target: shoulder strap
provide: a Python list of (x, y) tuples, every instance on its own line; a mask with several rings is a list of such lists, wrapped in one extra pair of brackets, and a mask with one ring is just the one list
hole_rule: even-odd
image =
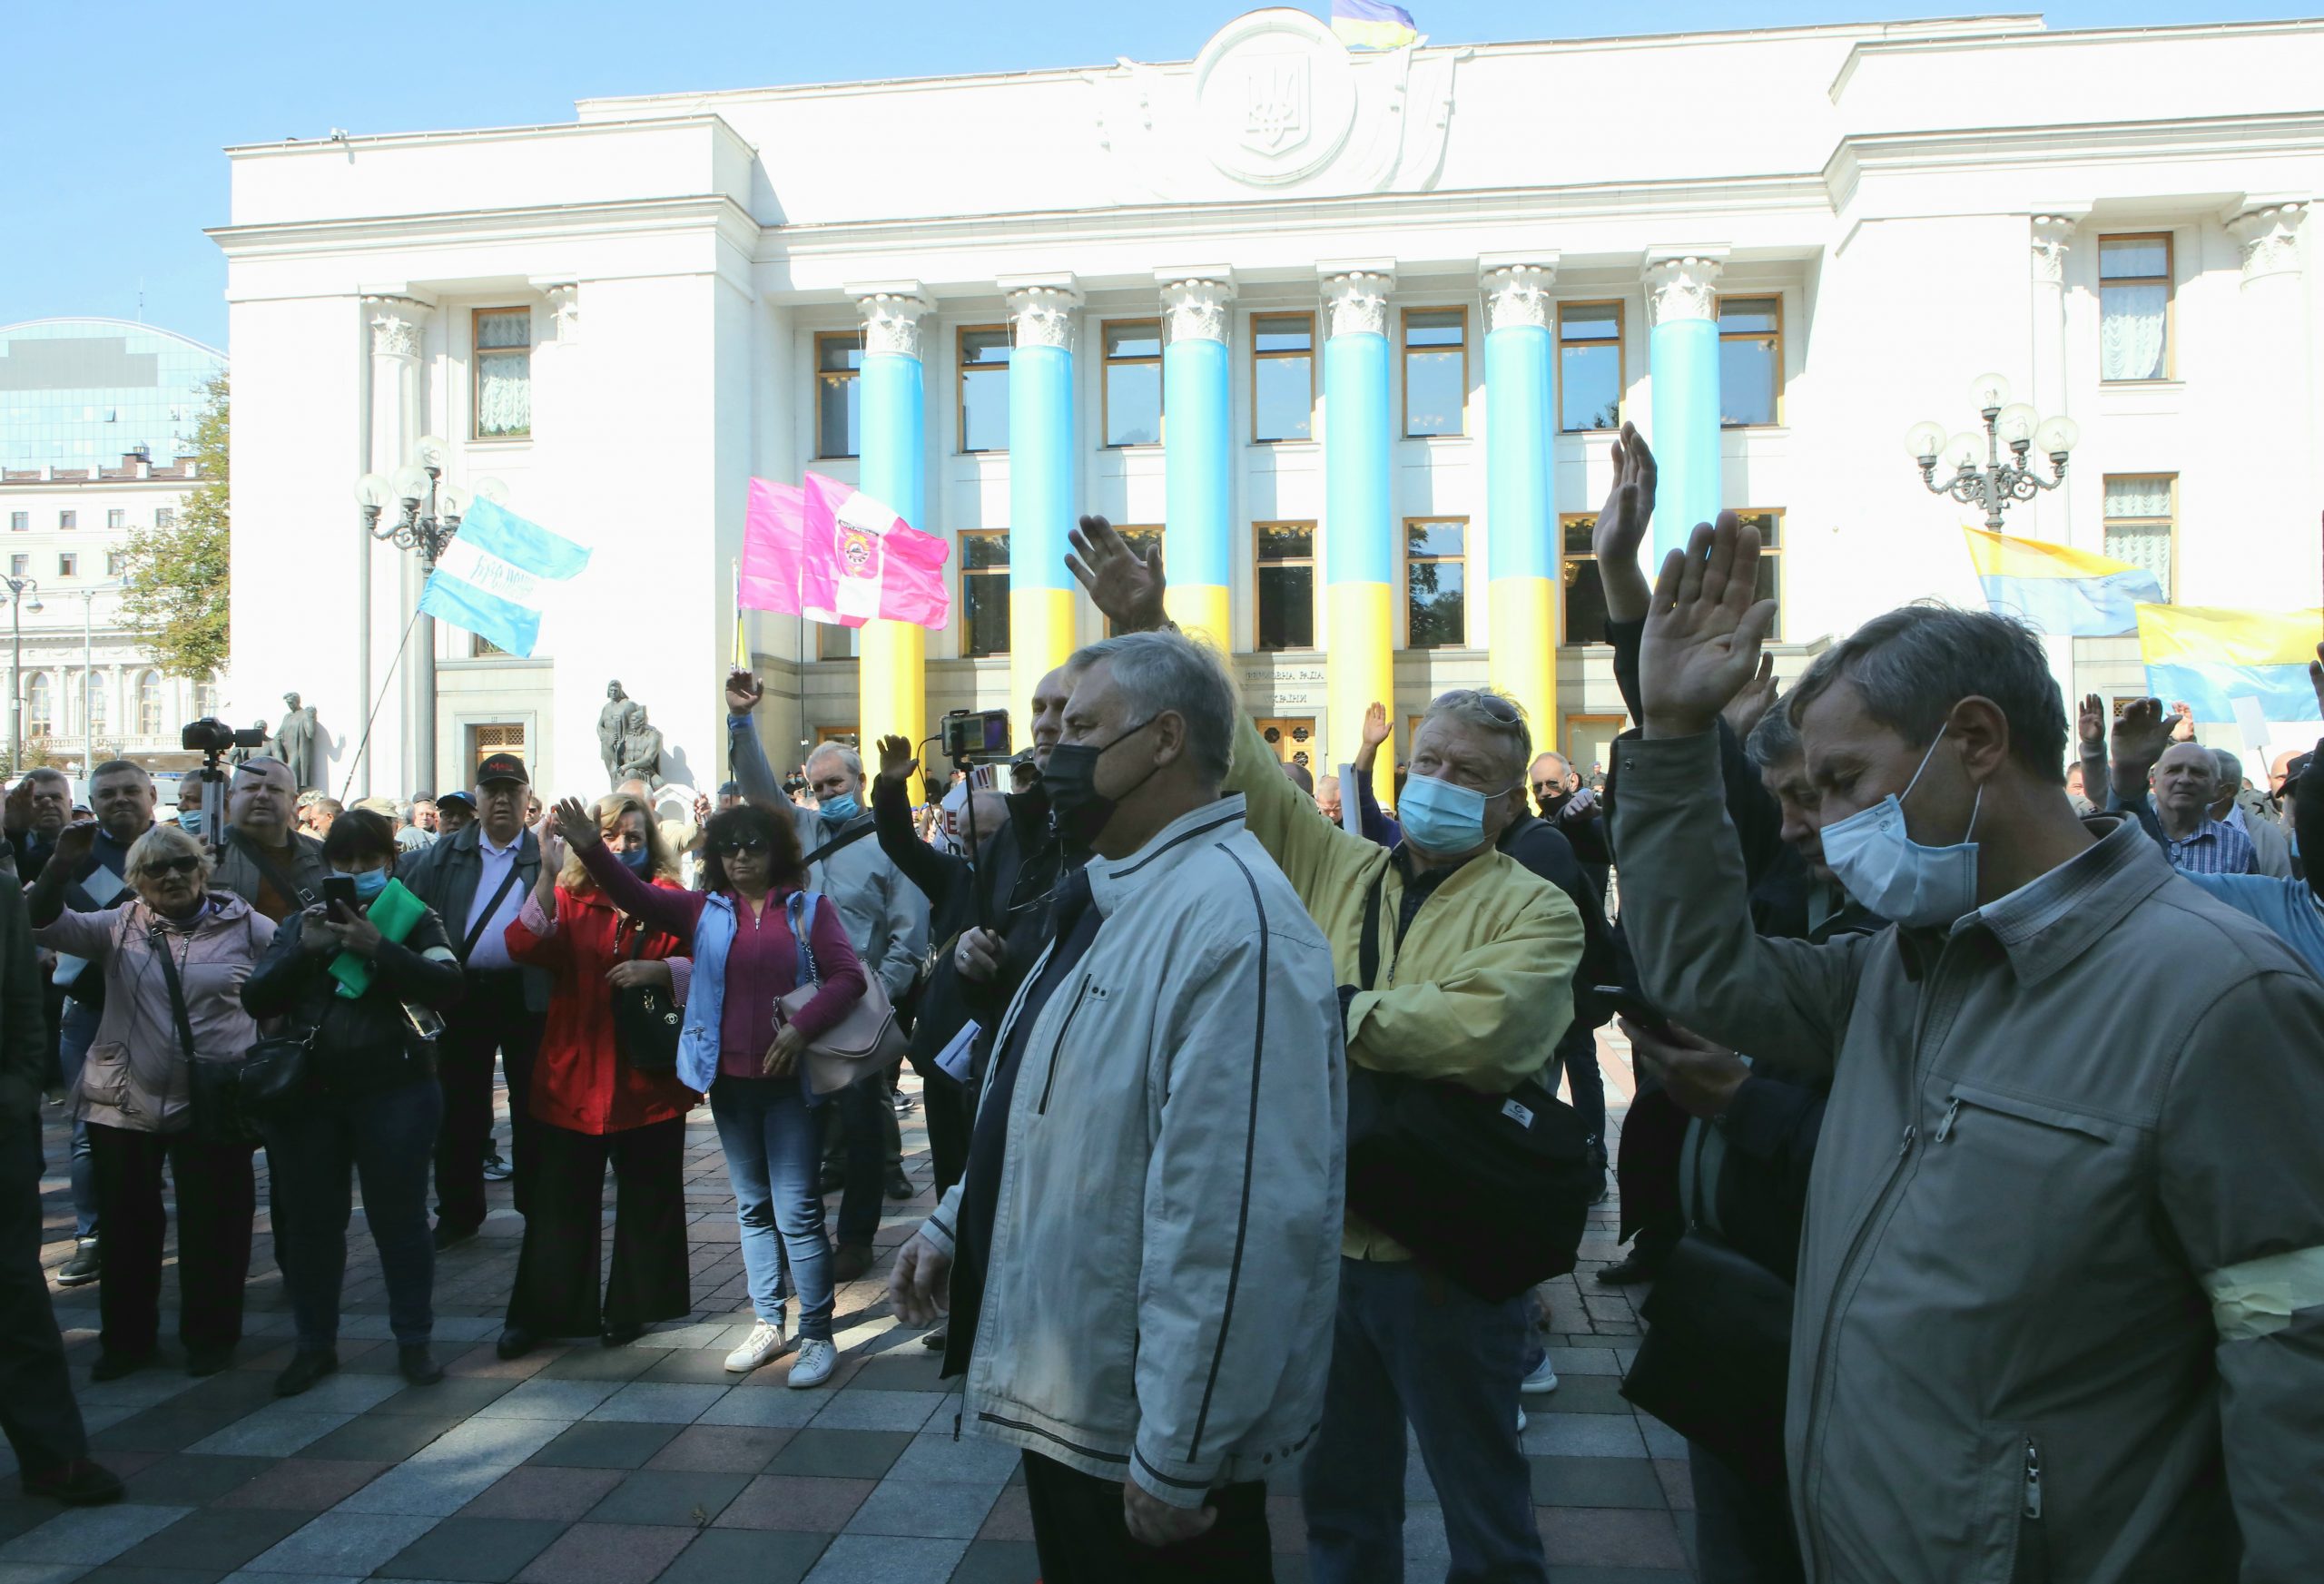
[(462, 942), (459, 953), (460, 960), (465, 964), (502, 901), (519, 879), (517, 855), (512, 854), (508, 871)]
[(163, 927), (155, 922), (149, 930), (149, 941), (161, 957), (180, 1047), (185, 1060), (191, 1065), (196, 1058), (189, 1012), (175, 959)]
[(793, 893), (785, 904), (799, 959), (796, 979), (798, 983), (819, 987), (819, 975), (811, 943), (811, 935), (820, 894), (810, 890), (803, 890)]
[[(281, 895), (296, 900), (300, 908), (312, 906), (317, 899), (312, 891), (298, 884), (282, 871), (258, 844), (244, 838), (238, 830), (230, 833), (234, 845), (249, 858), (269, 884)], [(295, 852), (297, 837), (294, 833), (291, 845)]]
[(877, 822), (868, 816), (862, 822), (824, 842), (805, 857), (803, 862), (803, 869), (808, 869), (875, 831)]
[(1367, 893), (1360, 941), (1360, 972), (1362, 988), (1368, 990), (1374, 987), (1379, 969), (1379, 925), (1387, 869), (1384, 865)]

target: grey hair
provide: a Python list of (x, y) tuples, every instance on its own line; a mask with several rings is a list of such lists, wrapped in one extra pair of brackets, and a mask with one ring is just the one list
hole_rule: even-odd
[(836, 754), (849, 773), (861, 781), (864, 774), (863, 763), (858, 751), (837, 740), (831, 740), (819, 744), (810, 753), (806, 762), (812, 764), (816, 759), (830, 754)]
[[(1487, 689), (1457, 689), (1439, 695), (1423, 714), (1422, 725), (1438, 718), (1454, 722), (1502, 741), (1509, 748), (1507, 775), (1512, 782), (1524, 780), (1535, 757), (1530, 730), (1523, 708), (1516, 700)], [(1502, 720), (1482, 702), (1488, 696), (1501, 702), (1513, 713), (1514, 720)]]
[(1843, 678), (1856, 687), (1870, 717), (1919, 749), (1934, 741), (1955, 705), (1972, 695), (1989, 699), (2009, 723), (2011, 757), (2029, 772), (2052, 784), (2063, 784), (2069, 729), (2063, 702), (2039, 639), (2028, 626), (2009, 617), (1923, 602), (1893, 610), (1869, 621), (1817, 657), (1788, 695), (1786, 708), (1795, 727), (1813, 702)]
[(206, 881), (215, 865), (206, 845), (173, 823), (156, 823), (133, 843), (124, 859), (123, 877), (133, 888), (145, 881), (157, 864), (188, 855), (202, 859), (201, 873)]
[(2226, 749), (2212, 750), (2221, 790), (2240, 790), (2245, 775), (2244, 767), (2239, 755)]
[(1795, 762), (1804, 755), (1797, 723), (1792, 718), (1787, 699), (1778, 699), (1764, 712), (1745, 743), (1745, 753), (1755, 770), (1764, 772), (1776, 766)]
[(1177, 713), (1186, 723), (1189, 752), (1207, 782), (1222, 782), (1230, 768), (1240, 700), (1216, 652), (1180, 634), (1158, 631), (1119, 635), (1080, 648), (1067, 664), (1078, 672), (1101, 663), (1110, 663), (1112, 681), (1121, 691), (1131, 723), (1139, 723), (1167, 712)]

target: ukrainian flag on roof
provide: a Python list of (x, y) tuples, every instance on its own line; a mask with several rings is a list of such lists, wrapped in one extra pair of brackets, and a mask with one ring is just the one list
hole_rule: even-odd
[(2162, 605), (2164, 595), (2155, 576), (2129, 564), (2053, 542), (2020, 538), (1965, 526), (1969, 553), (1992, 612), (2015, 617), (2047, 635), (2102, 636), (2128, 635), (2139, 629), (2135, 610), (2142, 603)]
[(1349, 50), (1393, 50), (1412, 44), (1420, 38), (1412, 15), (1403, 8), (1374, 0), (1333, 0), (1331, 26), (1334, 36)]
[(2221, 722), (2233, 719), (2232, 700), (2246, 696), (2258, 698), (2268, 720), (2304, 722), (2317, 718), (2318, 703), (2307, 670), (2324, 635), (2324, 609), (2271, 612), (2141, 604), (2135, 609), (2149, 694), (2162, 700), (2188, 702), (2199, 721)]

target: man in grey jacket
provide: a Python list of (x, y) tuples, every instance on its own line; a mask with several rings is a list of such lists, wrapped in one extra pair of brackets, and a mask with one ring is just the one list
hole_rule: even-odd
[(2037, 639), (2018, 625), (1987, 615), (1915, 605), (1877, 618), (1821, 655), (1793, 693), (1827, 861), (1856, 900), (1896, 925), (1820, 945), (1755, 936), (1748, 923), (1738, 848), (1720, 802), (1713, 722), (1752, 672), (1775, 607), (1754, 598), (1758, 537), (1726, 513), (1663, 565), (1641, 647), (1643, 740), (1620, 744), (1614, 828), (1629, 930), (1648, 992), (1669, 1016), (1741, 1048), (1776, 1049), (1834, 1075), (1799, 1255), (1786, 1448), (1808, 1578), (1823, 1584), (2022, 1579), (2310, 1579), (2324, 1543), (2324, 1166), (2311, 1133), (2324, 1105), (2324, 989), (2280, 941), (2176, 875), (2137, 826), (2076, 820), (2063, 791), (2066, 716)]
[(1344, 1053), (1330, 949), (1289, 883), (1244, 823), (1244, 798), (1222, 794), (1240, 703), (1216, 659), (1178, 634), (1144, 633), (1088, 646), (1044, 781), (1063, 836), (1092, 851), (1055, 893), (1053, 940), (999, 1028), (963, 1179), (897, 1258), (890, 1294), (906, 1322), (923, 1325), (953, 1304), (952, 1351), (968, 1354), (962, 1415), (979, 1432), (1020, 1447), (1042, 1577), (1051, 1584), (1178, 1579), (1226, 1584), (1272, 1578), (1264, 1476), (1299, 1457), (1320, 1424), (1336, 1291), (1344, 1129)]
[[(837, 742), (821, 744), (808, 759), (805, 769), (821, 807), (801, 810), (783, 797), (751, 720), (762, 686), (748, 672), (737, 671), (727, 679), (731, 768), (748, 799), (793, 820), (805, 857), (828, 848), (828, 856), (810, 866), (809, 888), (827, 896), (839, 910), (852, 943), (868, 971), (876, 974), (892, 1003), (902, 1004), (928, 946), (928, 898), (881, 851), (866, 792), (862, 762), (855, 750)], [(900, 1129), (891, 1101), (893, 1069), (843, 1089), (836, 1105), (845, 1145), (845, 1179), (836, 1230), (833, 1274), (840, 1283), (860, 1279), (872, 1267), (872, 1241), (879, 1224), (883, 1189), (902, 1199), (911, 1193), (901, 1171)]]

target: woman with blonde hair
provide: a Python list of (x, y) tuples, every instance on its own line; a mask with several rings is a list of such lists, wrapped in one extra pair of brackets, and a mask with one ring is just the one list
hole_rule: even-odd
[[(651, 1322), (684, 1316), (691, 1309), (683, 1166), (685, 1117), (700, 1097), (675, 1077), (676, 1032), (692, 966), (675, 937), (627, 920), (545, 822), (540, 880), (505, 936), (511, 959), (553, 975), (552, 997), (532, 1077), (529, 1105), (537, 1127), (537, 1173), (499, 1353), (516, 1358), (547, 1337), (597, 1334), (609, 1348), (634, 1341)], [(679, 890), (678, 864), (645, 802), (617, 792), (597, 801), (596, 828), (624, 867), (652, 887)], [(612, 1262), (600, 1294), (602, 1186), (609, 1160), (618, 1184)], [(665, 1038), (637, 1038), (658, 1024)], [(626, 1000), (630, 1010), (617, 1021), (616, 1003)]]
[[(167, 1223), (161, 1182), (167, 1165), (178, 1212), (179, 1332), (190, 1375), (211, 1375), (229, 1366), (240, 1340), (255, 1207), (253, 1143), (222, 1135), (206, 1086), (197, 1098), (196, 1068), (241, 1062), (258, 1034), (239, 992), (274, 935), (274, 924), (237, 896), (208, 889), (212, 861), (200, 841), (173, 825), (159, 823), (131, 845), (122, 875), (137, 899), (110, 911), (58, 911), (61, 891), (36, 901), (35, 941), (87, 961), (105, 976), (104, 1008), (74, 1098), (74, 1116), (87, 1125), (105, 1254), (100, 1290), (101, 1350), (91, 1378), (111, 1380), (153, 1363), (157, 1357), (163, 1245)], [(89, 851), (97, 826), (84, 822), (60, 832), (51, 861), (71, 871)]]

